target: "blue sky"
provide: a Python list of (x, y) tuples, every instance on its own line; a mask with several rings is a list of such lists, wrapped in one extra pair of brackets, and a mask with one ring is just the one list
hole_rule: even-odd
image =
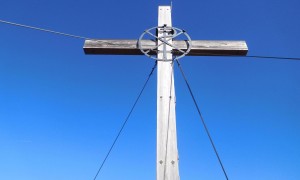
[[(92, 179), (138, 94), (154, 63), (152, 59), (142, 56), (85, 56), (82, 49), (84, 40), (66, 37), (3, 24), (0, 25), (0, 180), (83, 180)], [(300, 61), (228, 57), (185, 57), (181, 62), (212, 135), (230, 179), (254, 180), (300, 180), (300, 70)], [(296, 0), (288, 0), (218, 1), (173, 0), (173, 26), (185, 29), (194, 40), (246, 40), (249, 47), (249, 55), (300, 57), (299, 45), (300, 33), (299, 12), (300, 2)], [(12, 0), (1, 2), (0, 19), (92, 38), (107, 39), (137, 39), (144, 30), (157, 25), (157, 5), (169, 5), (170, 1), (112, 1), (77, 1)], [(156, 124), (156, 73), (150, 82), (98, 179), (129, 180), (155, 180)], [(177, 121), (181, 179), (205, 179), (210, 180), (225, 179), (220, 168), (179, 71), (175, 68), (177, 103)]]

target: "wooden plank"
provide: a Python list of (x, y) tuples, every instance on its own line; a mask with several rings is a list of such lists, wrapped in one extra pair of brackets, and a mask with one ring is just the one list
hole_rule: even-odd
[[(207, 40), (192, 40), (192, 46), (189, 56), (197, 56), (220, 55), (243, 55), (241, 56), (247, 55), (248, 49), (247, 45), (245, 41), (229, 41)], [(120, 55), (143, 55), (138, 48), (138, 40), (104, 40), (97, 39), (93, 40), (86, 40), (83, 48), (85, 53), (85, 54)], [(155, 47), (157, 43), (153, 40), (142, 40), (142, 44), (144, 49), (149, 49)], [(184, 50), (188, 49), (187, 48), (187, 42), (183, 41), (174, 40), (173, 43), (174, 46)], [(173, 52), (174, 56), (178, 54), (178, 51), (174, 50)]]
[[(157, 62), (157, 159), (156, 163), (157, 167), (156, 180), (179, 180), (178, 154), (177, 145), (176, 120), (176, 116), (175, 109), (176, 102), (174, 82), (173, 65), (172, 58), (172, 52), (171, 54), (172, 47), (168, 45), (158, 47), (159, 51), (157, 57), (160, 61)], [(172, 26), (171, 13), (171, 6), (159, 6), (158, 10), (159, 14), (158, 19), (158, 26), (166, 25), (170, 27)], [(160, 38), (164, 38), (164, 33), (166, 36), (168, 32), (158, 31), (156, 35)], [(173, 42), (171, 39), (168, 43), (172, 46)], [(165, 54), (163, 51), (165, 47)]]

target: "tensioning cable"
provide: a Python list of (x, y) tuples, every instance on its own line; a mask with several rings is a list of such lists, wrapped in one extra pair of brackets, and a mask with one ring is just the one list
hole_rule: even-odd
[(153, 73), (157, 66), (157, 62), (155, 62), (155, 64), (150, 73), (139, 94), (134, 103), (130, 111), (125, 119), (125, 120), (122, 125), (119, 131), (112, 144), (105, 157), (100, 166), (100, 167), (97, 172), (94, 178), (94, 180), (96, 180), (96, 179), (101, 171), (110, 154), (114, 147), (117, 141), (123, 130), (129, 119), (141, 96), (149, 81)]
[(177, 59), (175, 59), (179, 68), (184, 79), (190, 94), (192, 98), (197, 110), (207, 135), (214, 150), (216, 156), (224, 174), (224, 175), (226, 178), (228, 180), (228, 177), (225, 169), (220, 157), (213, 140), (211, 136), (207, 126), (205, 122), (199, 107), (197, 102), (192, 91), (189, 83), (187, 79), (181, 66), (181, 65)]

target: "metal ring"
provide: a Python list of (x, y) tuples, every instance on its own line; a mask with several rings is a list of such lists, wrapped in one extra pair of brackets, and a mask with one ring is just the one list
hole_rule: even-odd
[[(153, 27), (144, 31), (138, 40), (138, 47), (142, 53), (146, 55), (148, 57), (158, 61), (172, 61), (176, 59), (179, 59), (183, 57), (189, 53), (191, 49), (192, 45), (190, 36), (186, 33), (186, 31), (175, 27), (161, 26), (156, 26), (158, 27)], [(160, 59), (156, 57), (156, 56), (158, 52), (157, 48), (164, 44), (166, 44), (172, 47), (173, 50), (178, 50), (176, 51), (180, 52), (180, 55), (173, 59), (173, 58), (169, 60), (167, 59)], [(187, 48), (187, 50), (183, 50), (178, 48), (173, 45), (171, 45), (167, 42), (171, 40), (172, 40), (181, 35), (182, 34), (186, 36)], [(143, 37), (147, 34), (151, 36), (155, 39), (157, 43), (155, 47), (156, 48), (149, 49), (145, 49), (142, 44)], [(154, 29), (158, 31), (173, 31), (171, 36), (168, 36), (168, 39), (165, 41), (161, 40), (161, 37), (154, 35), (155, 33), (150, 32), (154, 30)], [(154, 54), (150, 53), (154, 51), (156, 51), (156, 55), (152, 55)]]

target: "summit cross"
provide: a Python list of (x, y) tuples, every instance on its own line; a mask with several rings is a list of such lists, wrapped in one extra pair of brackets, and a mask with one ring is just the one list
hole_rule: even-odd
[(85, 54), (93, 54), (126, 55), (141, 55), (145, 54), (152, 58), (156, 54), (157, 66), (157, 138), (156, 171), (156, 180), (179, 180), (179, 159), (177, 145), (176, 120), (175, 106), (176, 104), (173, 69), (174, 59), (178, 54), (182, 56), (216, 56), (220, 55), (229, 56), (243, 56), (247, 55), (248, 49), (245, 41), (219, 41), (195, 40), (187, 41), (174, 39), (180, 34), (185, 34), (185, 31), (180, 31), (176, 36), (173, 32), (179, 29), (172, 27), (171, 12), (171, 6), (158, 6), (158, 25), (156, 29), (156, 35), (146, 30), (145, 33), (155, 38), (155, 40), (144, 40), (140, 38), (139, 40), (112, 40), (90, 39), (85, 41), (84, 48)]

